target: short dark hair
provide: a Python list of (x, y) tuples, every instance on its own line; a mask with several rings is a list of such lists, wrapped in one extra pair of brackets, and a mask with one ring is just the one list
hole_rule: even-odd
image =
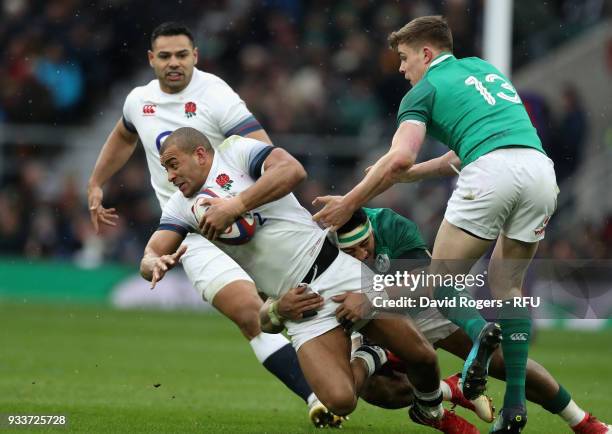
[(171, 36), (184, 35), (188, 37), (191, 42), (192, 46), (194, 46), (194, 38), (192, 33), (190, 29), (185, 25), (181, 23), (175, 22), (164, 22), (154, 29), (151, 35), (150, 43), (152, 48), (155, 41), (158, 37), (163, 36)]
[(397, 48), (400, 44), (415, 45), (423, 45), (429, 43), (440, 49), (453, 52), (453, 44), (452, 33), (445, 18), (438, 15), (436, 16), (425, 16), (414, 19), (400, 29), (391, 33), (388, 38), (388, 43), (393, 50), (397, 50)]
[(194, 152), (198, 146), (204, 147), (207, 152), (212, 150), (211, 144), (208, 138), (201, 132), (191, 127), (181, 127), (170, 134), (162, 144), (159, 151), (160, 156), (164, 154), (169, 147), (175, 146), (183, 152), (189, 154)]
[(350, 232), (356, 228), (366, 223), (368, 218), (363, 208), (358, 208), (353, 214), (347, 222), (337, 230), (337, 234), (342, 234)]

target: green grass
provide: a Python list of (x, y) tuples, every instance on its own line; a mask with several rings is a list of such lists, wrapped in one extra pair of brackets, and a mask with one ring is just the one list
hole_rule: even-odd
[[(54, 306), (23, 304), (0, 304), (0, 414), (66, 414), (69, 418), (68, 432), (155, 432), (296, 433), (317, 432), (307, 422), (305, 405), (276, 381), (259, 365), (246, 342), (229, 321), (215, 314), (175, 312), (117, 311), (102, 307)], [(543, 364), (565, 385), (578, 403), (604, 420), (612, 421), (612, 401), (608, 394), (612, 388), (612, 332), (590, 333), (547, 331), (538, 334), (531, 355)], [(435, 432), (410, 423), (404, 410), (388, 411), (361, 402), (342, 432), (358, 433)], [(569, 432), (561, 420), (530, 404), (528, 433), (547, 434)], [(442, 374), (455, 373), (461, 366), (459, 360), (440, 352)], [(492, 381), (490, 392), (498, 406), (502, 399), (502, 382)], [(59, 432), (59, 430), (37, 428), (34, 432)], [(486, 424), (477, 423), (483, 433), (487, 432)], [(465, 412), (459, 412), (473, 422), (475, 418)]]

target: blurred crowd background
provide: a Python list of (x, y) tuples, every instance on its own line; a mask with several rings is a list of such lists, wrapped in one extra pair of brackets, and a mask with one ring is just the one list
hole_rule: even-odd
[[(254, 1), (236, 0), (199, 2), (194, 0), (159, 2), (153, 8), (149, 1), (0, 0), (0, 77), (0, 128), (25, 129), (87, 127), (109, 105), (110, 88), (121, 82), (128, 89), (152, 79), (152, 72), (142, 81), (151, 29), (166, 20), (181, 20), (193, 28), (200, 53), (200, 68), (223, 77), (241, 96), (278, 145), (293, 150), (292, 142), (307, 142), (294, 152), (305, 165), (311, 175), (297, 193), (306, 207), (316, 195), (345, 192), (362, 176), (363, 170), (385, 151), (394, 130), (397, 105), (410, 86), (399, 73), (397, 56), (386, 47), (386, 36), (416, 16), (439, 13), (447, 17), (453, 31), (456, 57), (481, 55), (483, 6), (480, 0), (377, 1), (287, 0)], [(0, 255), (64, 259), (87, 265), (103, 261), (138, 262), (146, 239), (156, 227), (160, 213), (140, 149), (125, 169), (112, 179), (105, 191), (105, 205), (116, 207), (122, 218), (117, 227), (104, 229), (100, 237), (93, 233), (87, 209), (83, 174), (88, 175), (93, 165), (58, 172), (56, 162), (72, 150), (60, 138), (40, 143), (13, 135), (0, 143)], [(610, 3), (603, 0), (572, 0), (542, 1), (514, 0), (513, 69), (518, 70), (603, 21), (612, 15)], [(569, 81), (558, 89), (563, 105), (551, 107), (551, 101), (536, 92), (518, 90), (555, 165), (560, 185), (570, 182), (583, 158), (592, 115), (585, 109), (584, 98), (575, 83)], [(567, 227), (559, 226), (555, 215), (538, 255), (563, 259), (612, 257), (612, 216)], [(454, 184), (450, 179), (394, 188), (374, 203), (392, 208), (418, 222), (431, 245)], [(319, 143), (334, 142), (334, 154), (316, 159), (306, 145), (314, 136)], [(439, 144), (428, 143), (423, 157), (437, 156), (444, 150)], [(573, 213), (572, 199), (565, 201), (558, 213)], [(97, 143), (82, 143), (99, 149), (105, 138), (101, 135)], [(610, 62), (612, 75), (612, 45), (610, 41)], [(350, 145), (367, 142), (367, 147)]]

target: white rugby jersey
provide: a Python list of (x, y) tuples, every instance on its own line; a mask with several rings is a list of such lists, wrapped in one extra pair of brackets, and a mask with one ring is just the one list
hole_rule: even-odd
[[(257, 225), (253, 238), (245, 244), (233, 246), (217, 242), (213, 243), (236, 261), (253, 279), (259, 291), (273, 297), (278, 297), (291, 288), (296, 286), (309, 270), (322, 247), (326, 234), (312, 219), (311, 214), (301, 205), (292, 193), (250, 211), (254, 214)], [(269, 145), (252, 139), (233, 136), (223, 142), (216, 150), (210, 172), (201, 190), (213, 186), (220, 187), (230, 194), (238, 194), (252, 185), (261, 174), (263, 162), (273, 148)], [(183, 235), (198, 231), (198, 223), (191, 209), (197, 195), (190, 198), (185, 198), (180, 191), (176, 191), (164, 207), (160, 223), (160, 229), (173, 230)]]
[(227, 137), (235, 134), (242, 135), (261, 129), (260, 125), (247, 108), (244, 102), (221, 78), (194, 68), (193, 76), (188, 86), (179, 93), (169, 94), (162, 91), (157, 80), (153, 80), (148, 85), (134, 88), (126, 98), (123, 110), (123, 122), (127, 129), (139, 135), (145, 150), (152, 185), (162, 208), (172, 194), (177, 191), (176, 187), (167, 180), (167, 175), (159, 160), (159, 148), (167, 136), (180, 127), (192, 127), (203, 133), (215, 149)]

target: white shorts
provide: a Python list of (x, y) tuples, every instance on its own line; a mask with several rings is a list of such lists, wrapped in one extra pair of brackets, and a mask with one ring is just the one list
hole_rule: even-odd
[[(319, 336), (339, 326), (335, 316), (335, 312), (339, 304), (331, 300), (332, 296), (351, 291), (361, 291), (365, 292), (372, 289), (373, 273), (358, 260), (340, 250), (337, 258), (331, 264), (326, 271), (310, 283), (310, 287), (321, 295), (325, 300), (323, 308), (319, 310), (315, 316), (301, 321), (287, 321), (285, 325), (296, 352), (306, 342)], [(364, 283), (369, 281), (369, 285)]]
[(546, 155), (532, 148), (515, 147), (499, 149), (484, 155), (468, 165), (461, 171), (457, 185), (448, 203), (445, 218), (450, 223), (479, 237), (491, 240), (495, 239), (501, 234), (509, 238), (525, 242), (535, 242), (544, 238), (545, 228), (556, 207), (558, 190), (553, 163)]
[(183, 243), (187, 245), (187, 250), (181, 259), (183, 267), (188, 277), (192, 284), (200, 293), (203, 299), (212, 304), (215, 295), (225, 286), (232, 282), (239, 280), (253, 281), (250, 277), (235, 261), (213, 244), (202, 236), (194, 233), (189, 233)]
[(444, 339), (459, 329), (458, 327), (447, 319), (439, 312), (437, 308), (429, 308), (418, 313), (413, 319), (417, 328), (431, 344), (435, 344), (438, 341)]
[[(416, 316), (411, 318), (414, 322), (416, 327), (432, 345), (441, 340), (446, 338), (459, 329), (460, 328), (447, 319), (439, 312), (437, 308), (429, 308), (420, 312)], [(357, 348), (363, 344), (363, 336), (357, 332), (351, 334), (352, 344), (352, 352), (356, 351)]]

